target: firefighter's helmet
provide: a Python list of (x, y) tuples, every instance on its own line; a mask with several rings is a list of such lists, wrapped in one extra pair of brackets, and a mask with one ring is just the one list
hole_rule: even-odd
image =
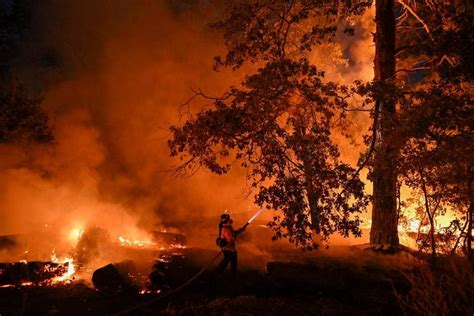
[(225, 223), (226, 222), (230, 219), (230, 215), (227, 213), (225, 213), (221, 215), (221, 223)]

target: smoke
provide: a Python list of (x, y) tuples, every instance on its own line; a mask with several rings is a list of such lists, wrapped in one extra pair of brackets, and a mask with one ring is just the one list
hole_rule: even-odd
[[(356, 33), (352, 36), (347, 35), (340, 29), (333, 42), (315, 51), (311, 57), (311, 61), (325, 71), (325, 79), (342, 85), (351, 86), (357, 80), (368, 82), (373, 80), (374, 74), (373, 62), (375, 55), (375, 50), (372, 33), (375, 32), (375, 9), (373, 6), (364, 12), (363, 16), (346, 18), (343, 24), (353, 27)], [(332, 131), (332, 138), (337, 144), (343, 161), (355, 167), (362, 152), (366, 149), (363, 138), (369, 131), (371, 124), (371, 119), (368, 112), (355, 112), (347, 112), (347, 117), (351, 124), (346, 127), (347, 129), (343, 135), (337, 128)], [(368, 242), (368, 228), (370, 228), (370, 212), (361, 214), (362, 223), (361, 227), (363, 231), (362, 238), (346, 238), (336, 234), (331, 239), (331, 244), (349, 245)], [(363, 170), (360, 175), (366, 186), (366, 192), (372, 192), (372, 183), (366, 179), (367, 172)], [(355, 97), (347, 102), (353, 108), (360, 108), (363, 100)], [(347, 139), (346, 134), (352, 135)]]
[[(212, 71), (213, 57), (224, 52), (220, 37), (205, 27), (215, 18), (221, 4), (217, 1), (96, 1), (92, 0), (72, 1), (48, 0), (32, 6), (32, 25), (19, 56), (18, 76), (30, 86), (44, 91), (44, 106), (51, 120), (55, 141), (53, 145), (1, 145), (0, 150), (0, 217), (0, 235), (54, 231), (66, 242), (71, 230), (95, 226), (103, 227), (115, 235), (142, 236), (148, 230), (175, 227), (199, 238), (200, 230), (193, 229), (203, 217), (215, 218), (225, 209), (232, 213), (241, 213), (242, 220), (253, 213), (252, 200), (244, 198), (245, 178), (238, 169), (223, 178), (203, 171), (190, 178), (175, 178), (163, 171), (179, 163), (170, 159), (167, 148), (168, 126), (180, 122), (179, 106), (192, 94), (191, 88), (200, 88), (210, 94), (219, 96), (229, 85), (241, 82), (242, 74), (223, 70), (218, 73)], [(315, 60), (325, 68), (329, 79), (349, 83), (356, 79), (371, 79), (373, 56), (371, 46), (372, 13), (368, 12), (361, 20), (355, 21), (358, 35), (331, 47), (332, 52), (339, 52), (344, 61), (336, 65), (322, 54)], [(361, 117), (356, 129), (360, 134), (367, 129), (367, 117)], [(341, 150), (352, 162), (356, 156), (350, 146)], [(196, 101), (191, 105), (196, 110), (203, 105)]]

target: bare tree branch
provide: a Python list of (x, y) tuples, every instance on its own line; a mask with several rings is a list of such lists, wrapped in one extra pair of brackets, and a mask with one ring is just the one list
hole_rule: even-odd
[(422, 24), (430, 39), (433, 40), (430, 30), (428, 26), (424, 20), (403, 0), (398, 0), (398, 1), (405, 9), (411, 13), (413, 17), (414, 17)]
[(425, 70), (431, 70), (431, 67), (427, 67), (425, 66), (423, 67), (419, 67), (409, 68), (411, 69), (404, 68), (396, 70), (395, 75), (402, 72), (409, 73)]

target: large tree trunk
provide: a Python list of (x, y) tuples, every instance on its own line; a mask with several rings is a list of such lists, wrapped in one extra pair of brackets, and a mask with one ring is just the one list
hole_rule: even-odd
[(468, 213), (468, 225), (467, 232), (466, 241), (468, 256), (473, 263), (474, 263), (474, 252), (472, 246), (472, 236), (474, 228), (473, 226), (474, 216), (474, 199), (471, 199), (471, 200)]
[[(320, 211), (318, 208), (318, 196), (315, 191), (313, 184), (313, 175), (311, 171), (311, 164), (310, 162), (312, 158), (308, 155), (303, 155), (303, 164), (305, 172), (306, 188), (306, 195), (310, 214), (311, 226), (314, 233), (314, 237), (316, 240), (320, 233), (320, 228), (319, 217)], [(297, 128), (298, 134), (301, 139), (304, 139), (306, 133), (303, 127), (304, 125), (304, 118), (300, 117), (301, 122), (299, 127)]]
[[(312, 229), (315, 234), (314, 238), (320, 234), (320, 228), (318, 214), (320, 214), (320, 210), (318, 208), (318, 197), (315, 192), (314, 187), (312, 183), (312, 175), (305, 171), (306, 185), (307, 197), (309, 206), (311, 223)], [(310, 165), (305, 160), (304, 164), (305, 166)]]
[(439, 204), (432, 209), (430, 208), (430, 204), (429, 197), (426, 185), (423, 169), (424, 168), (420, 166), (419, 168), (419, 172), (421, 184), (422, 191), (424, 197), (425, 211), (429, 219), (430, 227), (429, 234), (431, 241), (431, 252), (433, 263), (435, 263), (436, 253), (435, 225), (434, 219), (435, 217), (435, 213)]
[[(394, 127), (395, 109), (395, 105), (390, 101), (380, 97), (376, 102), (379, 109), (379, 117), (375, 118), (377, 134), (375, 161), (373, 171), (373, 196), (372, 223), (370, 235), (370, 243), (378, 245), (387, 244), (397, 247), (399, 243), (398, 234), (398, 220), (396, 194), (397, 190), (396, 184), (397, 182), (396, 165), (397, 151), (396, 147), (390, 140)], [(394, 78), (395, 72), (395, 23), (394, 0), (376, 0), (376, 25), (375, 42), (376, 46), (375, 63), (375, 81), (384, 82)]]
[(466, 239), (466, 245), (468, 256), (472, 263), (474, 264), (474, 255), (472, 247), (472, 237), (474, 226), (473, 228), (474, 212), (474, 181), (473, 176), (471, 173), (469, 176), (468, 183), (467, 187), (468, 191), (469, 202), (468, 217), (467, 219), (468, 223)]

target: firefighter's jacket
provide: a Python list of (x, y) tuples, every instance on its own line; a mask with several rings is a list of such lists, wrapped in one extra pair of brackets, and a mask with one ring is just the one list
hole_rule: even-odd
[(234, 251), (236, 250), (235, 241), (238, 234), (242, 232), (242, 229), (236, 230), (233, 229), (232, 224), (223, 224), (222, 226), (221, 237), (227, 241), (227, 245), (221, 249), (229, 251)]

